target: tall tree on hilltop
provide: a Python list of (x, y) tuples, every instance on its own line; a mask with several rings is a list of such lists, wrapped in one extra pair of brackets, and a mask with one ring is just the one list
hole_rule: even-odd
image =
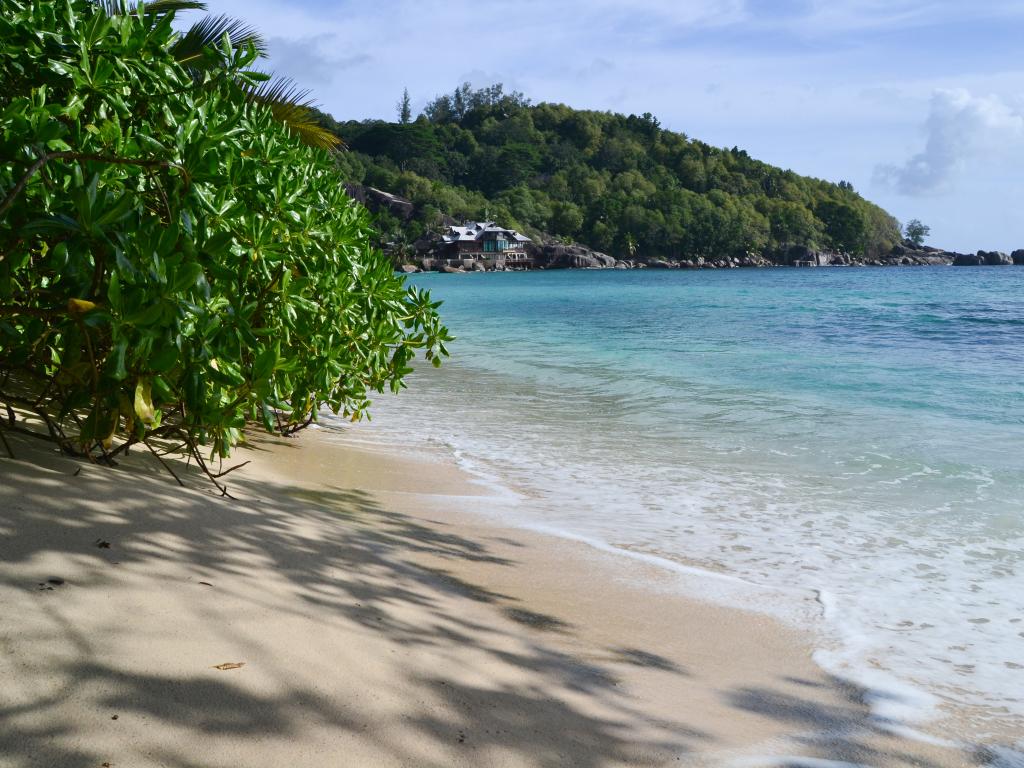
[(921, 246), (930, 233), (930, 227), (924, 224), (916, 218), (911, 220), (905, 225), (904, 232), (906, 239), (910, 241), (916, 246)]
[(410, 123), (412, 118), (411, 109), (411, 102), (409, 93), (407, 88), (404, 89), (402, 98), (397, 105), (397, 107), (399, 122), (404, 125)]

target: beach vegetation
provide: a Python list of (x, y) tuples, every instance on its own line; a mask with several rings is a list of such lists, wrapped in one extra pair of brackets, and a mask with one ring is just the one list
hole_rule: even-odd
[(450, 338), (428, 293), (405, 284), (378, 250), (368, 212), (346, 195), (336, 141), (322, 142), (302, 126), (309, 108), (255, 68), (263, 48), (247, 30), (215, 18), (195, 34), (172, 27), (175, 11), (199, 4), (169, 1), (135, 6), (74, 0), (6, 0), (0, 13), (0, 254), (0, 399), (8, 414), (0, 429), (24, 428), (34, 420), (67, 452), (109, 462), (132, 445), (179, 444), (202, 464), (210, 457), (226, 457), (254, 420), (272, 432), (287, 433), (312, 422), (322, 408), (355, 420), (367, 416), (372, 392), (401, 390), (417, 352), (438, 365)]

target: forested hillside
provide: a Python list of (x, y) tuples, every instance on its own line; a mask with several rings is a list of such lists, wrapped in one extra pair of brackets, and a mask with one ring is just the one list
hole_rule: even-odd
[(887, 252), (901, 239), (899, 223), (885, 211), (862, 198), (847, 182), (832, 183), (799, 175), (753, 159), (743, 149), (720, 149), (661, 127), (656, 117), (582, 111), (558, 104), (532, 104), (519, 93), (506, 93), (500, 85), (474, 91), (465, 84), (452, 94), (438, 97), (413, 121), (406, 111), (405, 122), (363, 121), (338, 122), (324, 114), (321, 122), (341, 136), (351, 150), (340, 157), (344, 173), (352, 180), (410, 198), (418, 206), (414, 220), (401, 226), (385, 215), (381, 223), (390, 239), (407, 242), (440, 224), (443, 214), (458, 219), (492, 218), (536, 237), (542, 233), (578, 241), (613, 255), (679, 258), (764, 253), (793, 244), (872, 257)]

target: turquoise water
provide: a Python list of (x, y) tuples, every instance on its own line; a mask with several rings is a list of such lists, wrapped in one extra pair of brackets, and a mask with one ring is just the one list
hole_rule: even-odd
[(792, 617), (811, 612), (799, 595), (811, 595), (827, 636), (819, 658), (833, 670), (870, 683), (911, 686), (969, 717), (974, 735), (1024, 730), (1024, 268), (933, 268), (689, 271), (584, 271), (417, 276), (415, 284), (432, 289), (457, 340), (450, 365), (414, 375), (409, 392), (380, 403), (373, 434), (438, 443), (517, 492), (512, 513), (522, 522), (645, 556), (722, 573), (777, 592), (776, 612)]

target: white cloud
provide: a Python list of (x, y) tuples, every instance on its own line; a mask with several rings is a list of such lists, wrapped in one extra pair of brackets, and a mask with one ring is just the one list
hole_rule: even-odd
[[(843, 33), (876, 29), (890, 31), (941, 25), (950, 23), (1024, 17), (1024, 7), (1016, 0), (987, 0), (983, 2), (965, 2), (961, 0), (801, 0), (800, 5), (806, 10), (798, 24), (802, 30), (820, 33)], [(746, 0), (751, 4), (758, 0)]]
[(332, 83), (341, 73), (371, 62), (373, 57), (364, 53), (340, 56), (330, 52), (333, 37), (329, 34), (322, 34), (311, 37), (291, 38), (271, 36), (267, 38), (267, 45), (273, 53), (274, 71), (278, 74), (291, 77), (304, 86), (312, 87)]
[(1019, 147), (1024, 141), (1024, 114), (996, 95), (975, 96), (965, 89), (937, 90), (933, 95), (925, 127), (926, 139), (924, 148), (901, 165), (881, 165), (876, 170), (876, 180), (907, 196), (921, 196), (946, 191), (969, 160), (1002, 155)]

